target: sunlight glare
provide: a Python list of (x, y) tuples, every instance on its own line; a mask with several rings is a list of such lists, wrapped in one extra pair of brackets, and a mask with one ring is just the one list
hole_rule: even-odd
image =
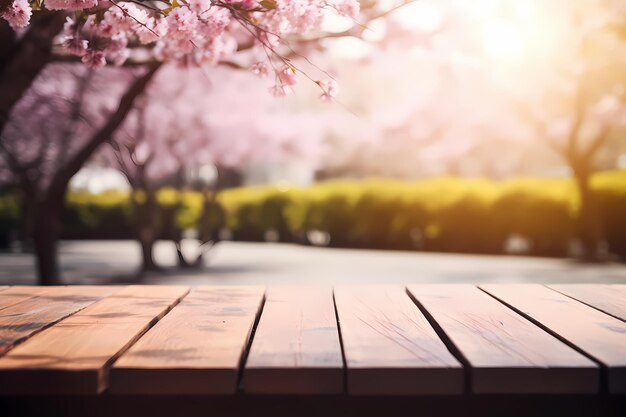
[(333, 59), (342, 60), (358, 60), (366, 57), (372, 52), (372, 45), (356, 37), (350, 36), (334, 39), (327, 39), (325, 43), (328, 47), (328, 52)]
[(394, 14), (394, 20), (398, 22), (398, 24), (406, 29), (416, 30), (426, 32), (433, 32), (442, 24), (442, 16), (440, 11), (437, 6), (429, 2), (423, 1), (411, 3), (397, 10)]
[(486, 23), (483, 29), (483, 46), (487, 54), (494, 58), (508, 61), (521, 59), (525, 52), (526, 46), (519, 32), (515, 30), (512, 26), (500, 21)]
[(324, 10), (324, 16), (321, 27), (321, 31), (332, 33), (340, 33), (348, 30), (354, 26), (355, 22), (354, 20), (348, 17), (339, 15), (336, 11), (332, 10)]

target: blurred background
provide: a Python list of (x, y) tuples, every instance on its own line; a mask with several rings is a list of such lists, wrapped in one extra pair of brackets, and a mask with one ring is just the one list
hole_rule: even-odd
[[(394, 1), (373, 2), (386, 11), (362, 24), (332, 14), (326, 18), (323, 38), (293, 44), (301, 79), (285, 97), (275, 98), (268, 91), (272, 84), (236, 63), (210, 68), (183, 68), (170, 64), (161, 69), (118, 129), (90, 153), (76, 174), (62, 180), (99, 126), (106, 122), (138, 69), (131, 66), (91, 70), (77, 63), (50, 62), (13, 109), (0, 137), (0, 284), (128, 282), (163, 283), (276, 283), (524, 281), (626, 282), (626, 4), (622, 1), (419, 0), (399, 7)], [(308, 73), (322, 72), (338, 81), (338, 96), (329, 103), (319, 99), (319, 87), (306, 79)]]

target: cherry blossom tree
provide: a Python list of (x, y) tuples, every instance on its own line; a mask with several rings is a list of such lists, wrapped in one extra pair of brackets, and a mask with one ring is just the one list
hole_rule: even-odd
[[(314, 78), (296, 67), (290, 60), (306, 51), (299, 44), (305, 44), (307, 48), (314, 47), (319, 40), (329, 37), (361, 35), (370, 20), (383, 16), (391, 9), (410, 1), (387, 2), (383, 7), (372, 1), (365, 1), (362, 9), (357, 0), (132, 0), (113, 1), (107, 0), (0, 0), (0, 88), (4, 93), (0, 98), (0, 133), (11, 110), (46, 64), (55, 60), (79, 60), (94, 69), (110, 63), (118, 65), (153, 65), (157, 62), (174, 61), (184, 66), (224, 64), (240, 68), (250, 68), (261, 74), (272, 74), (275, 81), (274, 94), (283, 95), (294, 82), (296, 73), (301, 73), (317, 85), (326, 99), (334, 94), (333, 81)], [(345, 16), (351, 23), (341, 32), (327, 32), (323, 25), (327, 16)]]
[[(93, 73), (89, 68), (56, 64), (43, 71), (25, 97), (19, 101), (0, 138), (0, 169), (3, 179), (15, 185), (20, 191), (22, 202), (25, 232), (32, 237), (37, 258), (37, 269), (41, 282), (45, 284), (58, 283), (58, 268), (56, 254), (56, 244), (61, 225), (60, 218), (69, 181), (96, 148), (117, 129), (130, 105), (129, 95), (139, 94), (146, 86), (147, 80), (146, 76), (132, 77), (135, 71), (107, 69), (108, 77), (103, 77), (104, 73)], [(109, 76), (116, 81), (110, 83)], [(123, 97), (117, 102), (119, 96)]]
[[(208, 75), (198, 70), (184, 71), (169, 65), (155, 80), (148, 90), (139, 100), (120, 131), (116, 134), (110, 148), (104, 148), (100, 157), (125, 175), (133, 189), (141, 192), (141, 199), (135, 201), (137, 237), (142, 249), (142, 270), (146, 271), (159, 269), (152, 255), (154, 244), (163, 226), (158, 224), (159, 210), (156, 191), (166, 181), (180, 189), (189, 186), (202, 193), (203, 199), (199, 236), (201, 248), (194, 260), (188, 261), (183, 252), (180, 240), (175, 242), (180, 266), (201, 266), (204, 254), (218, 241), (219, 219), (214, 219), (217, 214), (216, 198), (222, 183), (222, 173), (239, 169), (258, 162), (274, 163), (286, 157), (313, 160), (320, 155), (318, 149), (323, 133), (318, 120), (290, 111), (279, 101), (274, 100), (251, 74), (229, 69), (214, 70)], [(181, 199), (161, 215), (160, 221), (172, 222), (175, 214), (182, 204)], [(239, 110), (247, 106), (250, 110), (243, 115)], [(212, 178), (207, 178), (207, 170)]]

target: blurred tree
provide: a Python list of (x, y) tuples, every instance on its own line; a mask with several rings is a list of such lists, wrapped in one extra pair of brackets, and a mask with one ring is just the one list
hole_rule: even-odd
[(135, 78), (130, 71), (114, 70), (117, 82), (111, 83), (100, 74), (94, 74), (85, 67), (66, 65), (52, 65), (42, 73), (28, 93), (15, 107), (0, 137), (0, 169), (5, 171), (3, 177), (18, 186), (21, 194), (24, 230), (32, 238), (37, 258), (37, 270), (41, 284), (51, 285), (60, 283), (56, 252), (57, 240), (61, 225), (60, 218), (68, 182), (92, 154), (119, 126), (130, 109), (134, 98), (142, 92), (159, 66), (154, 66), (147, 72)]
[[(320, 153), (316, 151), (323, 133), (318, 126), (319, 122), (288, 111), (261, 88), (253, 75), (230, 69), (215, 69), (209, 78), (199, 70), (186, 70), (184, 76), (180, 69), (168, 65), (159, 75), (138, 102), (124, 124), (111, 141), (111, 148), (104, 148), (100, 156), (101, 160), (118, 169), (125, 175), (136, 194), (134, 201), (137, 236), (142, 248), (142, 271), (159, 269), (154, 260), (153, 253), (154, 244), (165, 228), (175, 230), (175, 217), (183, 202), (183, 193), (178, 193), (177, 201), (168, 205), (166, 211), (157, 202), (157, 190), (166, 183), (182, 190), (189, 187), (201, 192), (203, 199), (199, 228), (200, 251), (191, 262), (184, 255), (180, 236), (174, 236), (180, 267), (202, 266), (204, 254), (219, 240), (219, 231), (224, 225), (217, 200), (218, 192), (229, 184), (228, 174), (255, 163), (271, 164), (288, 157), (312, 163)], [(247, 106), (248, 110), (244, 115), (238, 110)]]
[[(603, 220), (600, 214), (597, 199), (591, 189), (590, 179), (593, 172), (597, 170), (599, 157), (603, 150), (619, 143), (625, 144), (626, 110), (626, 58), (626, 8), (619, 2), (595, 2), (579, 0), (565, 4), (557, 11), (549, 9), (554, 15), (558, 12), (560, 25), (549, 41), (561, 40), (551, 52), (550, 59), (533, 63), (525, 71), (531, 83), (518, 83), (507, 90), (513, 102), (514, 109), (524, 122), (530, 125), (535, 135), (548, 144), (562, 159), (570, 169), (577, 186), (579, 198), (579, 233), (583, 248), (583, 257), (589, 260), (596, 260), (600, 255), (600, 244), (605, 238)], [(613, 155), (615, 164), (619, 155)]]
[(351, 94), (342, 96), (342, 101), (365, 118), (360, 124), (336, 123), (333, 159), (335, 173), (413, 177), (447, 174), (458, 175), (479, 175), (499, 178), (515, 175), (553, 175), (569, 169), (578, 186), (580, 235), (586, 257), (596, 258), (603, 235), (603, 226), (589, 184), (590, 174), (599, 167), (616, 168), (619, 154), (626, 151), (624, 94), (626, 90), (626, 9), (621, 1), (566, 0), (518, 2), (513, 0), (462, 2), (451, 0), (422, 0), (391, 16), (387, 25), (379, 28), (381, 48), (366, 56), (337, 66), (339, 75), (350, 73), (344, 86)]

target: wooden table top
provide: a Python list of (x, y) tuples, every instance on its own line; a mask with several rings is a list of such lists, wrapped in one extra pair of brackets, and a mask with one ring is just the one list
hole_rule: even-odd
[(626, 394), (626, 285), (612, 284), (508, 284), (470, 285), (440, 284), (400, 286), (282, 287), (218, 286), (130, 286), (0, 287), (0, 396), (30, 395), (167, 394), (201, 395), (260, 394), (432, 395), (489, 394)]

